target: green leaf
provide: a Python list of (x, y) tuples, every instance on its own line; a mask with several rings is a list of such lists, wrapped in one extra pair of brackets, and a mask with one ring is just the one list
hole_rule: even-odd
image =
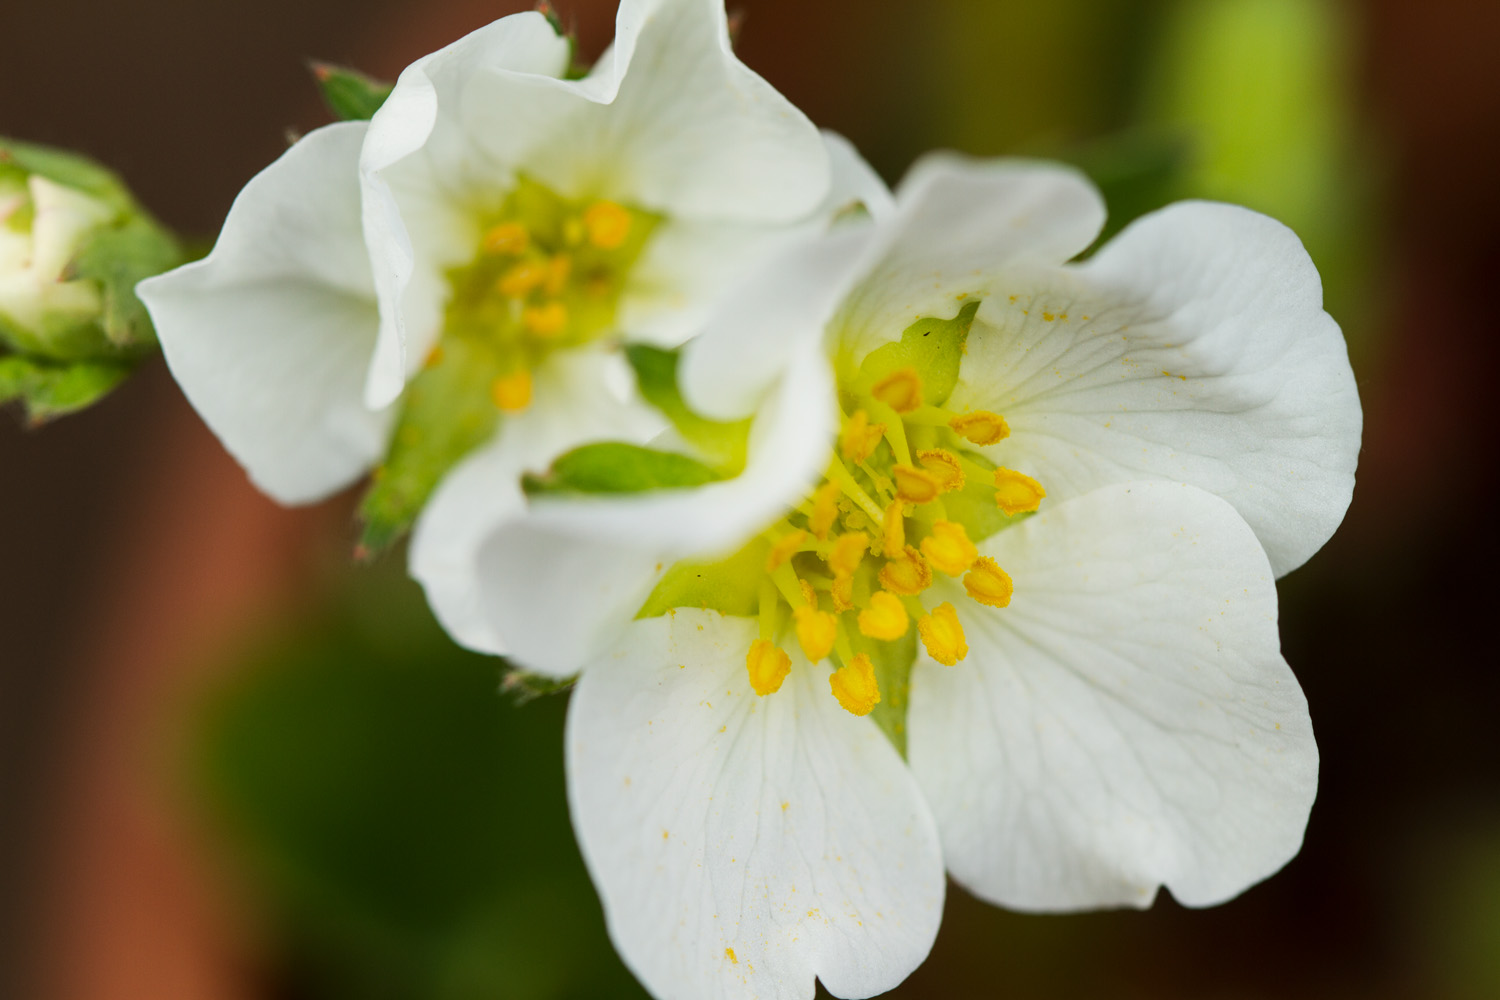
[(680, 351), (671, 351), (634, 343), (625, 348), (626, 357), (635, 372), (642, 396), (666, 416), (683, 437), (701, 451), (706, 459), (718, 468), (725, 478), (738, 474), (744, 468), (751, 420), (717, 421), (702, 417), (688, 407), (681, 395), (677, 379)]
[(444, 342), (438, 361), (417, 374), (408, 384), (402, 398), (401, 410), (385, 461), (374, 471), (372, 482), (360, 504), (359, 515), (364, 525), (360, 543), (362, 557), (379, 553), (406, 533), (444, 475), (457, 463), (494, 433), (500, 415), (491, 401), (490, 387), (503, 370), (494, 350), (480, 339), (450, 338)]
[(133, 368), (133, 364), (89, 362), (74, 364), (55, 364), (16, 355), (0, 356), (0, 403), (18, 400), (24, 403), (30, 422), (37, 423), (87, 407), (106, 395), (124, 380)]
[(757, 614), (759, 585), (763, 578), (768, 545), (762, 540), (756, 539), (728, 559), (711, 562), (677, 562), (665, 573), (637, 615), (641, 619), (661, 616), (676, 608), (713, 609), (729, 615), (753, 616)]
[(581, 446), (558, 457), (545, 475), (528, 475), (523, 478), (523, 488), (528, 495), (568, 493), (597, 494), (637, 493), (661, 489), (693, 487), (717, 481), (720, 477), (715, 471), (696, 459), (683, 455), (620, 442), (602, 442)]
[(393, 84), (381, 81), (353, 69), (323, 62), (312, 62), (311, 67), (324, 101), (335, 117), (342, 121), (369, 120), (378, 111), (393, 89)]
[(862, 392), (887, 375), (907, 367), (915, 369), (922, 382), (924, 403), (939, 406), (946, 401), (955, 386), (969, 331), (980, 304), (977, 300), (965, 304), (955, 317), (947, 320), (927, 317), (918, 320), (903, 331), (900, 341), (887, 344), (871, 352), (862, 363), (855, 387)]

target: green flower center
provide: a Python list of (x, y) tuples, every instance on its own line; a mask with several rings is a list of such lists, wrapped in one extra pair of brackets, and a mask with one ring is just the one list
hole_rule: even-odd
[(657, 215), (603, 199), (569, 199), (523, 175), (497, 211), (482, 218), (473, 260), (447, 273), (451, 291), (440, 336), (419, 372), (408, 384), (389, 453), (360, 509), (366, 526), (362, 543), (367, 550), (379, 549), (400, 535), (415, 517), (443, 475), (467, 453), (490, 438), (503, 415), (519, 413), (532, 405), (536, 389), (534, 373), (552, 354), (592, 342), (613, 331), (622, 294), (634, 266), (661, 219)]

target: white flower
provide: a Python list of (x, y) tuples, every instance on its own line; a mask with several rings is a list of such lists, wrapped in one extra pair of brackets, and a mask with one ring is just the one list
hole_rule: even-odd
[[(196, 408), (262, 489), (286, 504), (317, 500), (381, 466), (363, 514), (381, 542), (400, 532), (417, 509), (428, 506), (413, 546), (413, 571), (440, 594), (468, 575), (469, 539), (521, 503), (515, 475), (590, 437), (645, 438), (663, 422), (638, 404), (618, 349), (621, 337), (675, 345), (699, 322), (703, 305), (722, 282), (818, 207), (829, 191), (829, 153), (814, 126), (732, 54), (719, 0), (625, 0), (618, 11), (615, 42), (583, 80), (566, 79), (572, 47), (536, 12), (504, 18), (409, 66), (371, 122), (333, 124), (305, 136), (239, 194), (211, 256), (141, 286), (172, 370)], [(495, 652), (501, 639), (459, 609), (444, 622), (465, 643)]]
[(1086, 262), (1066, 263), (1092, 243), (1104, 220), (1099, 195), (1072, 170), (1033, 163), (982, 164), (939, 156), (917, 165), (889, 213), (790, 251), (729, 298), (682, 358), (681, 390), (696, 410), (724, 421), (755, 415), (744, 474), (712, 485), (637, 495), (537, 498), (525, 517), (497, 526), (482, 548), (479, 608), (503, 630), (526, 667), (559, 675), (582, 669), (568, 719), (568, 776), (575, 827), (621, 954), (658, 997), (812, 997), (815, 975), (837, 996), (867, 996), (894, 986), (927, 954), (941, 913), (943, 866), (981, 898), (1030, 911), (1149, 904), (1162, 884), (1186, 905), (1218, 904), (1275, 871), (1297, 852), (1316, 788), (1317, 753), (1304, 696), (1279, 651), (1274, 578), (1304, 562), (1336, 529), (1350, 498), (1362, 419), (1342, 336), (1324, 311), (1317, 273), (1291, 231), (1251, 211), (1207, 203), (1182, 203), (1139, 220)]

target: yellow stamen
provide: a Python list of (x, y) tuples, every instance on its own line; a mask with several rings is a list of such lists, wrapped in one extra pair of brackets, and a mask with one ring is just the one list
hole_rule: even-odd
[(520, 412), (528, 407), (532, 399), (533, 383), (529, 370), (521, 369), (509, 374), (498, 377), (491, 383), (491, 397), (495, 406), (505, 412)]
[(1011, 578), (991, 557), (979, 557), (962, 581), (969, 596), (980, 603), (992, 607), (1003, 608), (1009, 604), (1013, 593), (1013, 583)]
[(832, 614), (818, 610), (815, 605), (808, 605), (794, 609), (795, 632), (803, 652), (809, 661), (815, 663), (827, 657), (833, 650), (837, 629), (837, 618)]
[(891, 373), (874, 384), (871, 393), (875, 398), (887, 404), (898, 413), (905, 413), (913, 411), (922, 405), (922, 386), (920, 377), (914, 368), (907, 367)]
[(939, 480), (931, 473), (911, 466), (898, 464), (891, 469), (898, 499), (913, 504), (924, 504), (936, 499), (942, 490)]
[(857, 621), (860, 632), (865, 636), (879, 640), (892, 641), (903, 637), (909, 626), (909, 616), (900, 599), (891, 593), (882, 590), (872, 594), (867, 607), (859, 613)]
[(631, 228), (631, 218), (629, 212), (617, 203), (605, 200), (594, 202), (583, 214), (583, 223), (587, 231), (588, 241), (595, 247), (605, 250), (618, 249), (625, 241)]
[(497, 254), (518, 255), (525, 252), (529, 245), (529, 232), (522, 224), (515, 222), (507, 222), (496, 225), (486, 232), (482, 239), (482, 246), (485, 251)]
[(845, 460), (857, 464), (869, 458), (884, 435), (886, 428), (885, 424), (870, 424), (867, 413), (863, 409), (855, 411), (844, 423), (840, 433), (839, 442), (840, 453)]
[(830, 591), (831, 598), (835, 611), (840, 612), (852, 610), (853, 606), (853, 574), (835, 574)]
[(814, 492), (812, 512), (809, 516), (809, 526), (814, 536), (820, 540), (826, 539), (838, 516), (837, 501), (842, 492), (837, 483), (826, 482)]
[(799, 578), (797, 581), (804, 604), (809, 605), (816, 610), (818, 605), (818, 601), (815, 589), (808, 581)]
[(836, 576), (852, 576), (857, 569), (869, 544), (869, 537), (863, 532), (849, 532), (839, 536), (835, 541), (826, 561)]
[(790, 656), (767, 639), (756, 639), (752, 643), (747, 654), (747, 668), (751, 685), (759, 696), (765, 696), (776, 692), (790, 672)]
[(983, 446), (995, 444), (1009, 436), (1010, 432), (1008, 424), (1003, 416), (984, 410), (976, 410), (952, 418), (948, 425), (957, 433), (972, 443)]
[(1014, 470), (997, 468), (994, 473), (994, 482), (997, 488), (996, 501), (999, 508), (1008, 515), (1037, 510), (1041, 501), (1046, 495), (1045, 489), (1034, 479)]
[(546, 279), (548, 269), (546, 264), (540, 261), (530, 260), (517, 263), (502, 275), (496, 286), (503, 296), (513, 298), (523, 298)]
[(561, 294), (565, 288), (572, 269), (572, 258), (566, 254), (558, 254), (550, 259), (547, 264), (547, 274), (543, 284), (543, 291), (549, 296), (555, 297)]
[(963, 524), (940, 519), (932, 524), (932, 534), (921, 541), (920, 550), (932, 567), (950, 576), (958, 576), (970, 568), (978, 557), (977, 549), (968, 537)]
[(872, 663), (868, 655), (862, 653), (857, 655), (847, 664), (831, 674), (829, 679), (831, 692), (843, 708), (857, 716), (867, 716), (881, 699)]
[(962, 489), (965, 483), (964, 473), (958, 457), (943, 448), (918, 451), (918, 464), (936, 479), (942, 492), (950, 492)]
[(907, 545), (900, 556), (888, 559), (878, 575), (883, 587), (896, 594), (913, 595), (922, 593), (932, 583), (932, 569), (922, 558), (915, 548)]
[(766, 559), (766, 573), (773, 573), (796, 553), (807, 537), (807, 532), (797, 529), (779, 538), (771, 547)]
[(434, 345), (428, 354), (423, 363), (424, 368), (430, 369), (436, 367), (442, 362), (445, 352), (441, 343)]
[(538, 306), (530, 306), (524, 309), (522, 315), (522, 322), (527, 332), (538, 338), (548, 338), (556, 336), (565, 330), (568, 320), (568, 314), (565, 305), (557, 300)]
[(967, 656), (968, 650), (965, 634), (955, 609), (951, 603), (944, 602), (918, 620), (919, 635), (929, 655), (943, 665), (952, 666)]
[(904, 503), (899, 500), (892, 502), (885, 511), (882, 521), (882, 531), (884, 551), (887, 557), (896, 557), (905, 549), (904, 520)]

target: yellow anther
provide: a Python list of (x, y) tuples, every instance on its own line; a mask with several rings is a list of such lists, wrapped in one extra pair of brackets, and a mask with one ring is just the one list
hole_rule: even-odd
[(907, 546), (898, 557), (888, 559), (879, 574), (880, 581), (886, 589), (896, 594), (907, 595), (921, 594), (932, 582), (932, 570), (914, 547)]
[(891, 469), (898, 500), (913, 504), (924, 504), (936, 499), (942, 491), (939, 481), (934, 475), (927, 471), (906, 465), (897, 464)]
[(991, 557), (980, 557), (975, 562), (963, 580), (968, 596), (982, 604), (999, 608), (1006, 607), (1010, 602), (1013, 592), (1013, 583), (1011, 578)]
[(893, 372), (875, 383), (871, 391), (874, 397), (890, 406), (898, 413), (909, 413), (922, 406), (922, 385), (920, 377), (914, 368), (908, 367)]
[(798, 579), (798, 584), (803, 601), (806, 604), (816, 608), (818, 603), (817, 595), (815, 590), (811, 583), (802, 579)]
[(835, 612), (841, 612), (852, 610), (853, 606), (853, 575), (836, 574), (830, 589), (830, 594)]
[(765, 568), (766, 573), (773, 573), (788, 561), (796, 553), (807, 537), (807, 532), (800, 529), (796, 529), (778, 539), (772, 545), (766, 559)]
[(861, 409), (856, 411), (844, 421), (839, 438), (840, 453), (844, 460), (857, 464), (869, 458), (885, 433), (886, 424), (871, 424), (865, 411)]
[(857, 621), (860, 632), (865, 636), (879, 640), (892, 641), (902, 637), (909, 628), (909, 617), (900, 599), (886, 590), (873, 592), (866, 608), (860, 611)]
[(527, 306), (522, 313), (522, 323), (527, 332), (538, 338), (549, 338), (557, 336), (565, 330), (568, 322), (568, 313), (565, 305), (558, 301), (552, 301), (538, 306)]
[(857, 716), (867, 716), (881, 699), (872, 663), (868, 655), (862, 653), (857, 655), (847, 664), (832, 673), (829, 678), (831, 692), (843, 708)]
[(437, 367), (443, 360), (445, 353), (442, 344), (440, 343), (434, 345), (426, 357), (423, 362), (423, 367), (429, 369)]
[(497, 287), (502, 295), (512, 298), (523, 298), (546, 279), (548, 268), (544, 262), (533, 260), (518, 262), (497, 281)]
[(922, 468), (936, 479), (942, 492), (950, 492), (962, 489), (965, 482), (964, 472), (957, 456), (944, 449), (932, 449), (918, 452), (918, 461)]
[(978, 557), (977, 549), (968, 537), (963, 524), (942, 520), (932, 524), (932, 534), (921, 541), (920, 550), (932, 567), (950, 576), (958, 576), (970, 568)]
[(929, 655), (943, 665), (952, 666), (967, 656), (968, 650), (964, 630), (952, 603), (944, 602), (918, 620), (919, 635)]
[(595, 247), (605, 250), (617, 249), (625, 242), (631, 227), (630, 213), (616, 202), (601, 200), (590, 205), (583, 215), (583, 223), (586, 228), (588, 241)]
[(815, 663), (829, 656), (833, 649), (837, 632), (837, 618), (832, 614), (817, 609), (815, 605), (805, 605), (794, 609), (795, 632), (803, 652), (809, 661)]
[(837, 502), (842, 492), (837, 483), (826, 482), (815, 491), (812, 504), (813, 509), (809, 517), (809, 527), (815, 537), (821, 540), (826, 539), (838, 516)]
[(765, 696), (776, 692), (790, 672), (790, 656), (767, 639), (756, 639), (751, 645), (747, 654), (747, 668), (751, 685), (759, 696)]
[(1036, 480), (1017, 471), (997, 467), (994, 474), (994, 483), (997, 488), (996, 501), (999, 508), (1008, 515), (1037, 510), (1041, 501), (1046, 495), (1046, 491)]
[(526, 409), (532, 400), (533, 384), (530, 372), (525, 369), (520, 369), (509, 374), (498, 377), (491, 383), (491, 395), (494, 405), (502, 411), (514, 413)]
[(547, 263), (547, 273), (543, 283), (543, 290), (546, 295), (554, 297), (559, 296), (565, 289), (572, 270), (572, 258), (566, 254), (559, 254), (549, 259)]
[(887, 557), (897, 557), (906, 547), (904, 529), (904, 503), (897, 499), (886, 508), (882, 523), (882, 537), (884, 552)]
[(516, 222), (506, 222), (494, 226), (485, 233), (482, 239), (482, 246), (485, 251), (497, 254), (519, 255), (527, 250), (530, 240), (529, 233), (525, 226)]
[(852, 576), (857, 569), (869, 544), (869, 537), (863, 532), (849, 532), (839, 536), (835, 541), (826, 561), (830, 569), (838, 576)]
[(981, 446), (995, 444), (1009, 436), (1010, 432), (1008, 424), (1003, 416), (984, 410), (975, 410), (952, 418), (949, 422), (950, 428), (970, 442)]

